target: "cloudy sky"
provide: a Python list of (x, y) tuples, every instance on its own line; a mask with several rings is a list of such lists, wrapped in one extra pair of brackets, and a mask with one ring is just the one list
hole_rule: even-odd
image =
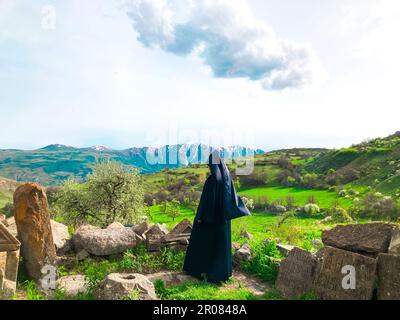
[(387, 135), (399, 130), (400, 107), (399, 103), (400, 45), (398, 34), (400, 27), (400, 2), (396, 0), (160, 0), (34, 0), (0, 0), (0, 148), (20, 148), (31, 149), (54, 143), (82, 147), (103, 144), (118, 148), (180, 142), (200, 142), (216, 144), (245, 144), (267, 149), (286, 147), (342, 147), (373, 137)]

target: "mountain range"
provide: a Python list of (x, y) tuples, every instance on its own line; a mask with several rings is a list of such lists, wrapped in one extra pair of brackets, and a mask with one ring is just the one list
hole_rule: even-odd
[[(110, 160), (117, 161), (127, 166), (135, 167), (143, 174), (153, 173), (168, 168), (178, 168), (193, 164), (205, 162), (212, 147), (204, 145), (189, 144), (169, 145), (158, 148), (145, 147), (120, 150), (114, 150), (106, 146), (100, 145), (88, 148), (79, 148), (58, 144), (53, 144), (37, 150), (22, 150), (12, 149), (0, 150), (0, 176), (20, 182), (25, 181), (34, 181), (46, 185), (57, 185), (70, 178), (82, 180), (91, 172), (94, 165), (99, 161)], [(241, 146), (233, 146), (221, 149), (223, 154), (235, 158), (249, 156), (255, 154), (261, 154), (265, 152)]]

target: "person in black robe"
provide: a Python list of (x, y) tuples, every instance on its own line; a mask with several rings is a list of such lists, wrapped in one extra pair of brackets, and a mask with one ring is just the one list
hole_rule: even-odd
[(200, 279), (215, 283), (226, 282), (232, 275), (231, 227), (231, 220), (250, 215), (249, 211), (244, 204), (242, 200), (238, 197), (228, 170), (224, 162), (220, 157), (218, 152), (215, 151), (210, 155), (208, 163), (211, 173), (205, 183), (193, 225), (193, 229), (186, 254), (183, 270), (188, 274)]

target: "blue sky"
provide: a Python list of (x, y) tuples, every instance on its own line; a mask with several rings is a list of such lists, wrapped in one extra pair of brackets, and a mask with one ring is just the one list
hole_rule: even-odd
[(54, 143), (81, 146), (104, 144), (116, 148), (180, 142), (200, 142), (216, 144), (245, 144), (268, 149), (299, 146), (338, 147), (361, 141), (366, 138), (386, 135), (398, 131), (399, 103), (398, 85), (400, 46), (397, 33), (400, 28), (400, 3), (396, 0), (261, 0), (98, 0), (94, 1), (60, 0), (0, 0), (0, 148), (35, 148)]

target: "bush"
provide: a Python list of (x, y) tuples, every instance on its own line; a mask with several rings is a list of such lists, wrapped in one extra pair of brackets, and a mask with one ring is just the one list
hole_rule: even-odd
[(303, 186), (304, 186), (307, 188), (317, 188), (320, 184), (319, 177), (317, 174), (313, 173), (308, 173), (304, 175), (301, 180)]
[(286, 206), (288, 210), (293, 210), (296, 206), (296, 201), (294, 197), (292, 196), (287, 196), (286, 199)]
[(144, 202), (143, 183), (136, 169), (128, 170), (122, 165), (117, 162), (104, 162), (96, 165), (92, 174), (88, 176), (86, 183), (80, 184), (72, 180), (66, 181), (61, 187), (55, 202), (56, 211), (64, 217), (67, 223), (89, 223), (104, 227), (117, 220), (122, 223), (131, 224), (138, 222), (143, 215)]
[(332, 219), (332, 222), (341, 223), (345, 223), (352, 222), (353, 220), (346, 210), (343, 208), (336, 206), (335, 206), (328, 210), (328, 217), (329, 215)]
[(287, 208), (283, 205), (278, 202), (274, 202), (274, 203), (270, 205), (268, 209), (269, 209), (269, 211), (276, 213), (283, 213), (287, 212)]
[(253, 211), (255, 208), (254, 204), (254, 200), (249, 198), (243, 197), (241, 197), (243, 202), (247, 208), (251, 211)]
[(258, 186), (262, 186), (266, 184), (267, 182), (267, 177), (265, 173), (263, 172), (254, 172), (250, 175), (244, 175), (240, 177), (240, 182), (241, 186), (252, 187)]
[(320, 209), (318, 205), (314, 203), (310, 203), (306, 205), (305, 204), (304, 211), (305, 213), (311, 215), (318, 215), (316, 214), (320, 213)]
[(259, 196), (255, 199), (254, 204), (254, 209), (259, 210), (265, 210), (267, 209), (269, 205), (269, 201), (267, 196), (265, 195), (263, 196)]

